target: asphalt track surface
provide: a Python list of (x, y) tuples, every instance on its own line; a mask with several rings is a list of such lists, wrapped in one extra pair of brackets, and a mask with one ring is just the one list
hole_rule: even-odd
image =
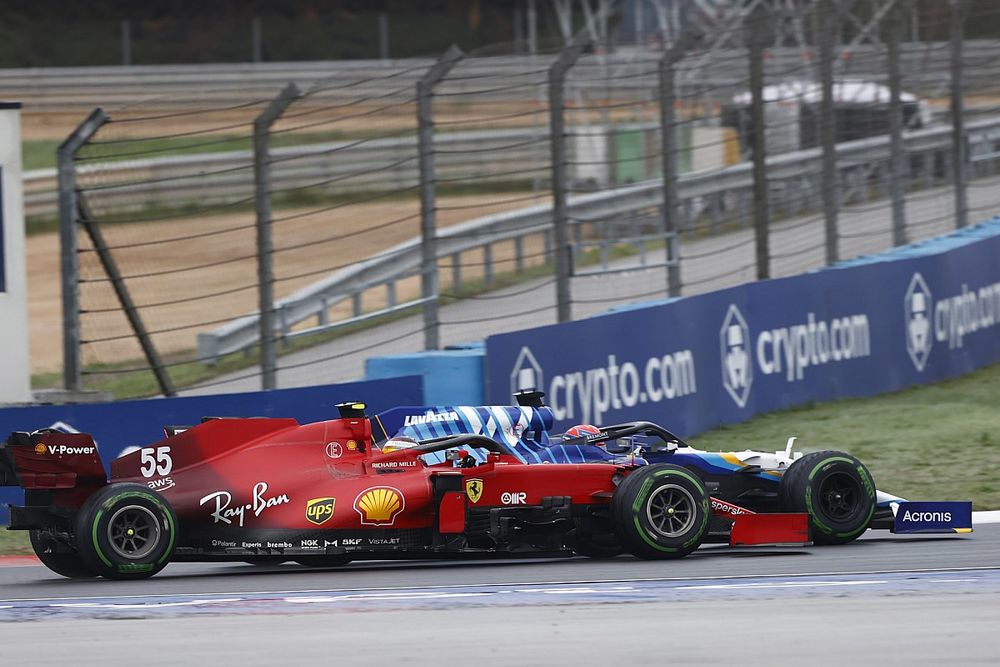
[(713, 544), (677, 562), (648, 562), (625, 556), (610, 560), (354, 563), (343, 568), (309, 569), (292, 564), (264, 567), (236, 564), (173, 564), (151, 580), (135, 582), (67, 581), (38, 566), (0, 567), (0, 651), (6, 664), (176, 664), (183, 661), (255, 664), (301, 660), (355, 664), (617, 664), (675, 663), (832, 664), (848, 661), (926, 663), (996, 663), (1000, 649), (1000, 524), (977, 524), (975, 533), (965, 536), (901, 536), (870, 532), (855, 544), (836, 547), (730, 549)]

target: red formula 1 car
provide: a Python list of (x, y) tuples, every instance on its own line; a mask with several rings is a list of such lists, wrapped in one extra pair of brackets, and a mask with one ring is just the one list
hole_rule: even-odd
[[(356, 559), (448, 558), (484, 556), (566, 556), (572, 551), (600, 557), (625, 550), (641, 558), (662, 559), (685, 557), (709, 537), (710, 515), (714, 532), (722, 516), (731, 545), (808, 542), (808, 517), (804, 514), (756, 514), (710, 498), (699, 477), (676, 465), (631, 466), (600, 463), (525, 465), (496, 441), (476, 434), (447, 437), (392, 451), (376, 448), (363, 404), (342, 404), (340, 419), (302, 425), (291, 419), (210, 419), (189, 429), (168, 428), (166, 439), (112, 461), (110, 483), (91, 436), (56, 432), (14, 433), (0, 449), (0, 485), (19, 485), (25, 489), (25, 506), (11, 506), (11, 529), (29, 530), (36, 554), (51, 570), (68, 577), (146, 578), (173, 561), (297, 562), (317, 566), (342, 565)], [(446, 462), (429, 465), (419, 458), (424, 453), (448, 450)], [(491, 452), (484, 463), (467, 456), (462, 447), (483, 448)]]

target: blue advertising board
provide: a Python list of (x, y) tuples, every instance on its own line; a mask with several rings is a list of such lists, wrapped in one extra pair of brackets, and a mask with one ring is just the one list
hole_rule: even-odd
[(756, 414), (810, 402), (872, 395), (955, 376), (1000, 361), (1000, 225), (994, 221), (974, 231), (889, 255), (794, 277), (762, 281), (706, 294), (573, 322), (493, 336), (487, 340), (487, 401), (507, 405), (514, 390), (541, 388), (554, 412), (556, 429), (580, 423), (608, 424), (639, 419), (655, 421), (686, 437), (719, 425), (743, 421)]
[[(320, 421), (337, 417), (336, 404), (346, 401), (364, 401), (370, 414), (401, 405), (420, 405), (423, 400), (422, 379), (418, 377), (399, 378), (261, 392), (114, 402), (110, 403), (39, 406), (0, 409), (0, 433), (4, 439), (12, 431), (32, 431), (40, 428), (51, 427), (88, 433), (95, 437), (104, 464), (118, 457), (124, 448), (149, 444), (162, 439), (164, 425), (196, 425), (204, 416), (288, 417), (297, 419), (301, 423)], [(21, 489), (0, 488), (0, 524), (6, 524), (8, 518), (7, 503), (20, 502), (23, 497)]]

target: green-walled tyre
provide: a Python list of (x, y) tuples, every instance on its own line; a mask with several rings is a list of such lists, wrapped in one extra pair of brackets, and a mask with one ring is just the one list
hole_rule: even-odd
[(177, 535), (177, 519), (169, 503), (159, 494), (142, 485), (127, 483), (117, 483), (106, 486), (94, 493), (84, 504), (77, 518), (76, 529), (77, 548), (85, 564), (102, 577), (113, 579), (141, 579), (151, 577), (165, 567), (173, 554)]
[(783, 476), (779, 488), (779, 497), (784, 510), (791, 512), (804, 512), (809, 514), (812, 540), (815, 544), (826, 545), (846, 544), (856, 539), (867, 530), (874, 516), (876, 505), (876, 488), (871, 474), (859, 460), (847, 453), (828, 450), (807, 454), (791, 464)]
[(708, 530), (710, 511), (709, 495), (703, 482), (695, 473), (676, 465), (662, 464), (641, 467), (632, 472), (618, 488), (612, 500), (611, 512), (616, 531), (626, 551), (643, 559), (674, 559), (686, 556), (700, 546)]

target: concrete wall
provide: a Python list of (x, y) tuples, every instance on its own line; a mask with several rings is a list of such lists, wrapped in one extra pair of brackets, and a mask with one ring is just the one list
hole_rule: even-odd
[(0, 266), (3, 272), (0, 293), (0, 404), (27, 402), (31, 400), (28, 336), (25, 233), (23, 208), (20, 117), (20, 103), (0, 102), (0, 198), (2, 202), (0, 213), (0, 228), (2, 235)]

